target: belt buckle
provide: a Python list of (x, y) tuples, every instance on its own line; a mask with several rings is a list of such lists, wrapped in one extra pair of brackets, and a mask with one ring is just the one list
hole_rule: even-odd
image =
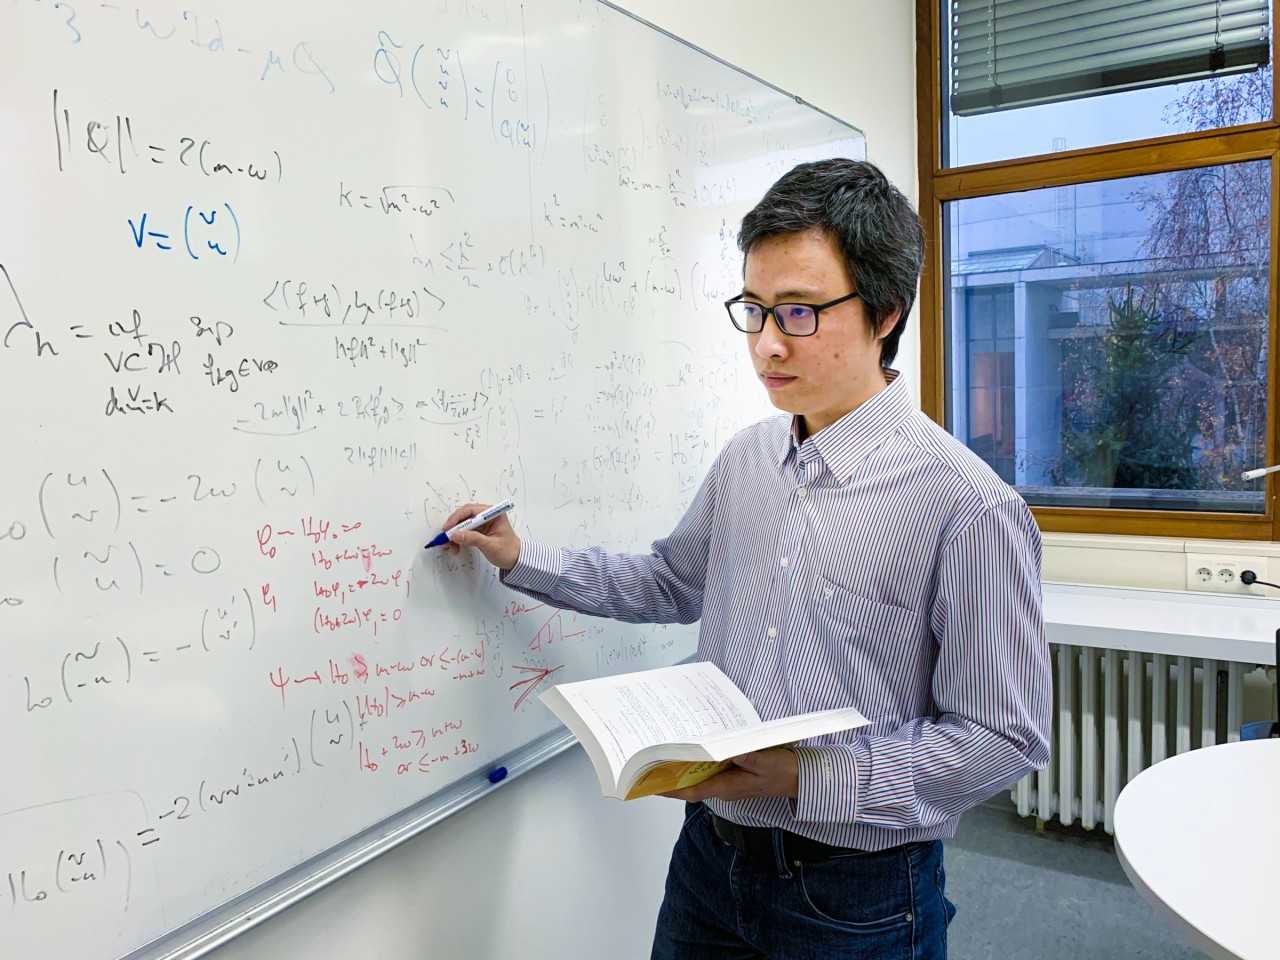
[(784, 832), (784, 851), (789, 862), (818, 863), (829, 859), (839, 853), (840, 849), (828, 844), (801, 835), (788, 832)]
[(750, 853), (750, 847), (746, 831), (741, 825), (731, 820), (712, 813), (713, 823), (717, 836), (723, 841), (743, 853)]

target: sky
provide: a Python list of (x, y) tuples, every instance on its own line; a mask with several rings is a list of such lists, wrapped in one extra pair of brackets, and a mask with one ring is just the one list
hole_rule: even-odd
[[(1162, 118), (1165, 106), (1177, 100), (1193, 83), (1162, 86), (995, 112), (990, 114), (952, 119), (951, 166), (975, 164), (1065, 150), (1070, 150), (1187, 132)], [(1063, 144), (1055, 146), (1055, 138), (1062, 138)]]

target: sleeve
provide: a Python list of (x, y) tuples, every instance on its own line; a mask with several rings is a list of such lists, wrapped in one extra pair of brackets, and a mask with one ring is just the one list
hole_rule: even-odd
[(722, 453), (717, 458), (681, 520), (669, 536), (655, 542), (649, 555), (609, 554), (596, 547), (582, 550), (559, 549), (531, 540), (522, 541), (520, 558), (514, 567), (500, 576), (503, 584), (553, 606), (634, 623), (692, 623), (701, 617), (709, 548), (713, 526)]
[(1041, 550), (1039, 530), (1024, 501), (1015, 499), (990, 506), (941, 549), (931, 624), (940, 646), (931, 681), (937, 718), (919, 718), (886, 735), (856, 737), (848, 744), (795, 749), (799, 763), (799, 789), (793, 812), (798, 820), (863, 823), (893, 829), (931, 826), (955, 816), (1048, 763), (1051, 722), (1051, 667), (1044, 633), (1040, 579)]

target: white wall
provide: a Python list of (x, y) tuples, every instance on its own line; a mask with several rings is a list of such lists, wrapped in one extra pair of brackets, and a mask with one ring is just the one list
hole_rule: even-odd
[[(601, 799), (591, 768), (576, 748), (219, 950), (215, 960), (298, 960), (315, 958), (467, 960), (556, 958), (560, 960), (647, 957), (671, 844), (679, 828), (681, 804), (652, 799), (626, 804)], [(631, 0), (622, 4), (639, 16), (860, 127), (867, 134), (868, 156), (915, 201), (918, 197), (915, 163), (914, 4), (907, 0), (684, 0)], [(919, 352), (914, 316), (903, 338), (898, 365), (916, 382)]]
[[(867, 156), (916, 204), (919, 200), (917, 162), (914, 38), (914, 3), (910, 0), (790, 0), (784, 3), (761, 0), (615, 0), (620, 6), (719, 57), (856, 126), (866, 134)], [(914, 310), (902, 337), (895, 366), (908, 376), (909, 386), (919, 404), (919, 360), (918, 317)]]
[(214, 960), (457, 960), (646, 957), (671, 845), (680, 826), (681, 804), (660, 800), (623, 803), (600, 798), (597, 779), (579, 749), (574, 748), (382, 857), (215, 952)]

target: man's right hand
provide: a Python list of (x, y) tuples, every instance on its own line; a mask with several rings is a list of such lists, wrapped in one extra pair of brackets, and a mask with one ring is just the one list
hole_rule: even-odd
[[(520, 556), (521, 542), (510, 523), (507, 515), (503, 514), (480, 527), (452, 535), (449, 542), (440, 549), (458, 554), (462, 546), (473, 546), (493, 565), (504, 571), (510, 570), (517, 562)], [(457, 524), (477, 515), (488, 508), (487, 504), (471, 503), (458, 508), (444, 521), (443, 528), (446, 532)]]

